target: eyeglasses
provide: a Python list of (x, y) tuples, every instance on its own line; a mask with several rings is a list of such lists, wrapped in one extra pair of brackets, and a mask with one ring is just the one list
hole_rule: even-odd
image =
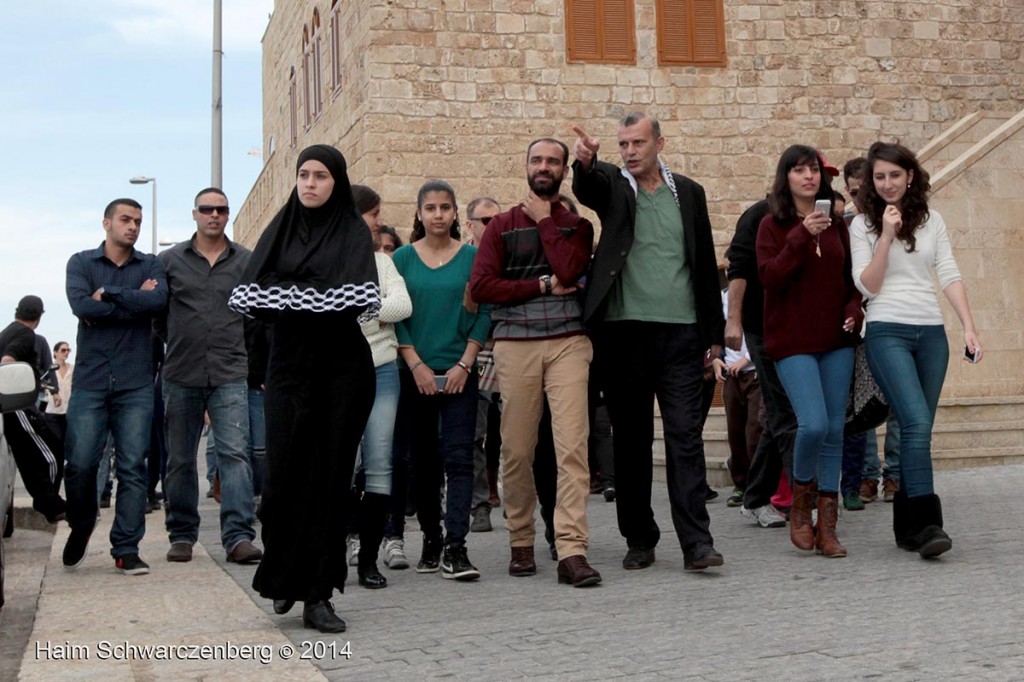
[(487, 216), (483, 217), (475, 218), (470, 218), (470, 220), (480, 222), (482, 225), (487, 226), (494, 216)]
[(60, 348), (58, 352), (65, 353), (69, 353), (71, 349), (69, 347)]
[(204, 215), (211, 215), (217, 212), (221, 215), (227, 216), (230, 212), (229, 206), (220, 206), (200, 205), (195, 208), (198, 212)]

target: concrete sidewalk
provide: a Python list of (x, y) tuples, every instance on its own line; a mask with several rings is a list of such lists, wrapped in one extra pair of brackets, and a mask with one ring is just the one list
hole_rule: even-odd
[[(106, 510), (81, 569), (65, 573), (60, 560), (67, 527), (58, 530), (44, 577), (35, 627), (22, 658), (21, 679), (281, 679), (531, 678), (557, 680), (609, 679), (804, 680), (881, 677), (887, 680), (1024, 679), (1024, 569), (1018, 498), (1024, 483), (1024, 466), (937, 473), (937, 483), (954, 549), (939, 561), (927, 562), (893, 545), (890, 506), (878, 501), (840, 518), (839, 533), (851, 556), (832, 561), (792, 548), (786, 529), (763, 530), (748, 523), (721, 498), (709, 504), (716, 543), (727, 559), (723, 569), (688, 575), (670, 523), (664, 483), (655, 484), (656, 513), (663, 532), (656, 563), (648, 570), (628, 572), (620, 568), (624, 545), (616, 530), (614, 505), (591, 496), (591, 561), (605, 576), (601, 587), (580, 590), (556, 584), (554, 562), (545, 559), (542, 539), (537, 542), (539, 574), (530, 578), (509, 578), (507, 539), (498, 509), (491, 515), (497, 530), (469, 536), (469, 556), (484, 574), (480, 582), (464, 584), (407, 571), (383, 570), (390, 582), (387, 590), (360, 589), (352, 572), (346, 592), (333, 600), (350, 631), (337, 637), (302, 628), (299, 607), (287, 616), (272, 615), (269, 602), (250, 592), (252, 568), (225, 563), (215, 503), (202, 500), (203, 526), (193, 562), (173, 565), (163, 559), (168, 544), (158, 514), (150, 515), (142, 555), (153, 567), (149, 576), (123, 576), (115, 572), (106, 537), (113, 511)], [(125, 645), (251, 645), (269, 648), (271, 661), (217, 660), (99, 660), (106, 643)], [(39, 655), (49, 642), (50, 651), (90, 652), (90, 660), (63, 661)], [(414, 564), (420, 548), (419, 533), (409, 532), (406, 549)], [(281, 647), (294, 655), (283, 661)]]

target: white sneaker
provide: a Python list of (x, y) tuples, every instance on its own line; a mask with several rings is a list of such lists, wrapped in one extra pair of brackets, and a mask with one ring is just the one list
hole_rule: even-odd
[(404, 540), (401, 538), (387, 538), (384, 540), (383, 551), (384, 556), (383, 561), (384, 565), (393, 570), (407, 569), (409, 566), (409, 562), (404, 551)]
[(347, 538), (348, 564), (350, 566), (358, 566), (358, 559), (360, 547), (360, 540), (358, 535), (349, 535)]
[(755, 522), (762, 528), (774, 528), (783, 527), (787, 524), (785, 518), (770, 504), (753, 509), (749, 509), (744, 506), (739, 509), (742, 517)]

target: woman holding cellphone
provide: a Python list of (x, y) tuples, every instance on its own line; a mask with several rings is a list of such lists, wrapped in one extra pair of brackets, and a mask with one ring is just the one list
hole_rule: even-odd
[(854, 282), (869, 300), (865, 338), (867, 359), (876, 380), (888, 400), (901, 428), (900, 489), (894, 498), (893, 527), (897, 546), (931, 559), (951, 549), (952, 541), (944, 530), (940, 499), (934, 492), (931, 452), (931, 437), (937, 406), (948, 365), (949, 349), (941, 312), (931, 276), (934, 272), (943, 291), (963, 325), (966, 351), (974, 363), (984, 357), (962, 281), (942, 216), (928, 207), (929, 177), (910, 150), (898, 144), (876, 142), (869, 150), (867, 179), (862, 185), (864, 213), (855, 217), (851, 225)]
[[(396, 325), (400, 356), (403, 361), (400, 413), (405, 415), (412, 462), (417, 513), (424, 538), (421, 558), (415, 570), (421, 573), (441, 572), (444, 578), (466, 581), (478, 579), (481, 574), (469, 561), (466, 548), (473, 484), (473, 453), (478, 394), (475, 360), (487, 337), (490, 321), (486, 308), (477, 309), (468, 296), (468, 284), (477, 247), (460, 243), (455, 192), (447, 182), (432, 179), (419, 189), (411, 244), (397, 250), (392, 260), (404, 279), (412, 302), (412, 315)], [(443, 480), (442, 469), (447, 478), (445, 533), (442, 541), (439, 483)]]
[[(797, 418), (798, 427), (794, 449), (791, 542), (800, 549), (817, 551), (825, 557), (845, 557), (847, 553), (836, 537), (840, 474), (845, 414), (854, 362), (853, 348), (863, 318), (861, 296), (852, 282), (849, 237), (844, 221), (831, 211), (832, 189), (822, 178), (825, 163), (814, 148), (796, 144), (782, 153), (769, 199), (771, 213), (762, 220), (757, 234), (756, 247), (759, 275), (765, 291), (764, 320), (765, 350), (775, 362), (778, 373)], [(818, 520), (816, 531), (810, 519), (816, 491)], [(829, 204), (816, 207), (816, 200)]]

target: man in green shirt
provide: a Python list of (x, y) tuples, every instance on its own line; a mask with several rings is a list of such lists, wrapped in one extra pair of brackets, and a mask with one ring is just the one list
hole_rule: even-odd
[(689, 178), (671, 172), (658, 156), (666, 143), (656, 119), (642, 112), (630, 113), (619, 122), (617, 141), (624, 168), (596, 160), (599, 142), (578, 127), (572, 189), (580, 201), (599, 215), (603, 229), (585, 290), (583, 319), (591, 330), (597, 371), (601, 373), (613, 431), (619, 530), (629, 546), (622, 565), (627, 569), (643, 569), (653, 563), (660, 534), (651, 505), (653, 426), (653, 399), (657, 397), (662, 414), (672, 518), (684, 555), (685, 570), (701, 570), (723, 564), (723, 556), (714, 549), (705, 502), (706, 485), (701, 406), (704, 351), (710, 348), (715, 356), (720, 353), (724, 326), (715, 254), (704, 189)]

